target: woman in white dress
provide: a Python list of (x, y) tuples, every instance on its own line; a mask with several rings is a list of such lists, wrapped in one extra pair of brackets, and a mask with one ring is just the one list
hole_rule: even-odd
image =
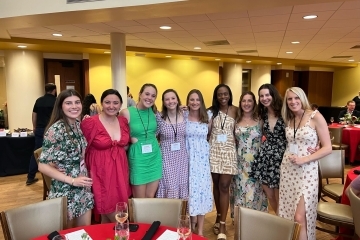
[[(332, 148), (329, 134), (327, 124), (324, 118), (317, 110), (312, 111), (310, 105), (306, 96), (302, 89), (297, 87), (293, 87), (286, 90), (284, 103), (282, 109), (282, 115), (286, 125), (286, 138), (288, 142), (281, 165), (280, 177), (279, 202), (278, 215), (285, 218), (301, 223), (300, 240), (316, 240), (316, 213), (318, 198), (318, 165), (317, 160), (331, 153)], [(320, 139), (321, 148), (311, 154), (309, 148), (315, 149)]]

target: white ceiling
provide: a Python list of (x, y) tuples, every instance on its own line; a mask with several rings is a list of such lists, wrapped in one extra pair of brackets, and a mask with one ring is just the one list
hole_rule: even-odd
[[(360, 49), (350, 49), (356, 45), (360, 45), (360, 0), (355, 1), (333, 2), (326, 2), (302, 5), (284, 6), (251, 10), (240, 10), (232, 12), (222, 12), (202, 13), (201, 9), (198, 10), (199, 14), (187, 15), (185, 11), (182, 15), (169, 13), (168, 18), (164, 12), (161, 18), (154, 18), (107, 21), (109, 22), (86, 21), (89, 23), (58, 25), (47, 25), (45, 21), (35, 27), (25, 28), (6, 28), (10, 37), (53, 40), (85, 43), (110, 44), (110, 32), (117, 32), (126, 33), (126, 46), (150, 48), (239, 55), (237, 51), (256, 50), (256, 53), (241, 53), (240, 55), (305, 60), (348, 63), (350, 59), (360, 62)], [(204, 41), (226, 40), (231, 44), (224, 46), (205, 46)], [(301, 17), (308, 14), (317, 14), (318, 18), (311, 20), (305, 20)], [(158, 28), (163, 25), (171, 26), (172, 30), (162, 30)], [(64, 37), (53, 37), (52, 33), (62, 33)], [(347, 58), (331, 58), (334, 56), (352, 56)], [(290, 42), (299, 40), (300, 44), (295, 45)], [(194, 50), (194, 47), (201, 47), (201, 50)], [(287, 50), (294, 53), (286, 54)], [(217, 0), (209, 0), (210, 3)]]

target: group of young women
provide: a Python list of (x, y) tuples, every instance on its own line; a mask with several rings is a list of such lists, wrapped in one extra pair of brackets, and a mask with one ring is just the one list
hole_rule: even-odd
[(331, 152), (331, 145), (325, 120), (317, 111), (312, 111), (305, 94), (300, 88), (293, 87), (286, 91), (284, 104), (275, 86), (268, 84), (262, 85), (259, 90), (259, 107), (253, 92), (245, 92), (240, 97), (239, 108), (233, 105), (231, 89), (226, 84), (220, 84), (215, 88), (211, 106), (207, 111), (201, 91), (195, 89), (190, 91), (186, 100), (186, 108), (182, 107), (179, 96), (175, 90), (169, 89), (162, 94), (162, 108), (159, 113), (156, 109), (154, 103), (157, 96), (157, 87), (152, 84), (146, 84), (140, 89), (138, 103), (134, 106), (120, 110), (123, 101), (118, 91), (111, 89), (105, 91), (101, 97), (102, 112), (90, 117), (86, 115), (80, 123), (82, 107), (80, 95), (75, 90), (64, 90), (57, 99), (51, 119), (44, 137), (43, 150), (40, 158), (39, 170), (53, 178), (49, 198), (68, 196), (68, 215), (70, 226), (90, 225), (91, 208), (95, 208), (95, 212), (101, 215), (102, 222), (115, 221), (114, 215), (116, 202), (125, 201), (131, 196), (188, 199), (192, 227), (199, 235), (203, 234), (204, 215), (212, 210), (214, 198), (217, 214), (213, 230), (218, 239), (226, 239), (225, 222), (230, 201), (231, 213), (236, 205), (267, 212), (268, 199), (273, 210), (281, 216), (299, 222), (302, 226), (300, 239), (315, 239), (315, 228), (317, 197), (317, 160)]

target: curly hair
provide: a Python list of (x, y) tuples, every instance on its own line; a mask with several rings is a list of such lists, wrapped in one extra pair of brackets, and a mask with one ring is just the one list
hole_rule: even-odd
[(96, 105), (96, 100), (94, 96), (91, 94), (87, 94), (89, 95), (86, 95), (83, 101), (82, 116), (89, 115), (90, 115), (90, 107), (94, 102)]

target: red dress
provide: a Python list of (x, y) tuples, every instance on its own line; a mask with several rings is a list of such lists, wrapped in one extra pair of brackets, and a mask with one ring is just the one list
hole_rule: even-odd
[(86, 151), (85, 159), (88, 171), (93, 181), (92, 189), (93, 191), (95, 203), (95, 213), (100, 214), (108, 214), (116, 211), (116, 203), (121, 202), (127, 202), (128, 198), (131, 194), (131, 190), (129, 180), (129, 171), (127, 155), (124, 147), (129, 144), (130, 137), (127, 119), (123, 117), (118, 117), (121, 131), (121, 137), (120, 141), (112, 140), (100, 120), (98, 115), (97, 115), (84, 119), (81, 124), (81, 129), (88, 143)]

